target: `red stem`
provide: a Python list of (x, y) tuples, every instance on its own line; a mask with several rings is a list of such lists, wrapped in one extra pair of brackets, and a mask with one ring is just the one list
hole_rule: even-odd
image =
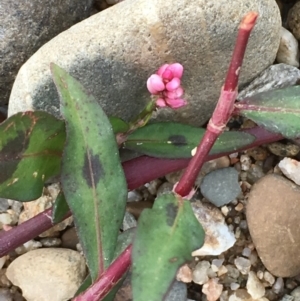
[(131, 263), (131, 257), (132, 245), (129, 245), (121, 254), (108, 268), (102, 275), (100, 275), (93, 285), (89, 287), (89, 289), (85, 291), (73, 299), (73, 301), (97, 301), (102, 300), (123, 276), (129, 268)]
[(258, 14), (255, 12), (249, 12), (243, 19), (240, 24), (237, 39), (233, 53), (231, 62), (229, 67), (224, 86), (224, 91), (234, 91), (238, 84), (238, 80), (241, 67), (249, 37), (252, 30), (255, 24)]
[(231, 61), (225, 81), (225, 83), (221, 90), (221, 93), (217, 105), (209, 122), (204, 136), (200, 142), (195, 155), (190, 162), (187, 168), (175, 189), (176, 193), (183, 197), (188, 195), (192, 189), (196, 179), (205, 161), (205, 159), (219, 135), (222, 133), (234, 110), (234, 105), (237, 95), (238, 78), (250, 34), (257, 18), (257, 13), (253, 12), (249, 12), (243, 19), (240, 24), (237, 38)]
[[(176, 160), (152, 158), (147, 156), (143, 156), (123, 163), (123, 166), (129, 190), (135, 189), (146, 183), (163, 176), (168, 173), (176, 171), (186, 167), (191, 159), (180, 159)], [(47, 210), (37, 215), (18, 226), (8, 231), (0, 231), (0, 258), (24, 243), (36, 237), (53, 226), (51, 219), (52, 209), (47, 209)], [(236, 152), (259, 146), (263, 144), (270, 143), (284, 138), (280, 135), (271, 133), (260, 127), (255, 127), (244, 131), (255, 136), (256, 140), (251, 144), (235, 151)], [(226, 152), (207, 156), (205, 160), (208, 161), (231, 153), (233, 152)]]

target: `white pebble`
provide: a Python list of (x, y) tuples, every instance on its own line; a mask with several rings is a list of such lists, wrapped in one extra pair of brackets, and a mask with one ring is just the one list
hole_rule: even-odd
[(296, 160), (289, 158), (285, 157), (287, 158), (285, 158), (279, 162), (278, 166), (282, 172), (285, 176), (293, 181), (298, 185), (300, 185), (300, 162)]
[(281, 38), (279, 47), (276, 58), (279, 63), (283, 63), (289, 65), (294, 66), (298, 68), (299, 66), (299, 55), (298, 42), (291, 32), (286, 29), (283, 26), (281, 29)]
[(247, 291), (251, 296), (254, 299), (258, 299), (264, 296), (265, 294), (265, 288), (256, 275), (253, 271), (250, 271), (248, 275), (248, 278), (246, 286), (247, 290)]
[(256, 276), (257, 274), (257, 276), (261, 281), (264, 277), (264, 272), (260, 270), (258, 270)]
[(138, 192), (135, 190), (131, 191), (129, 191), (128, 194), (127, 201), (130, 202), (137, 202), (142, 200), (142, 195)]
[(272, 288), (275, 293), (278, 294), (282, 291), (284, 287), (284, 283), (283, 278), (279, 277), (278, 277)]
[(250, 169), (252, 162), (251, 163), (251, 158), (247, 155), (241, 155), (240, 160), (241, 165), (241, 169), (244, 171), (248, 171)]
[(251, 249), (249, 248), (244, 248), (242, 252), (242, 255), (245, 257), (249, 257), (251, 254)]
[(223, 206), (222, 208), (221, 206), (221, 211), (224, 216), (226, 217), (227, 216), (229, 212), (229, 208), (227, 206)]
[(219, 268), (218, 273), (218, 275), (219, 277), (227, 273), (228, 271), (228, 269), (224, 266), (223, 265)]
[(25, 243), (21, 246), (15, 249), (15, 252), (19, 255), (21, 255), (28, 252), (42, 247), (42, 245), (39, 241), (31, 240)]
[(207, 261), (200, 261), (196, 266), (193, 272), (193, 281), (198, 284), (202, 285), (208, 281), (209, 279), (207, 275), (208, 271), (208, 270), (210, 267), (210, 263)]
[(0, 216), (0, 227), (1, 229), (3, 224), (8, 225), (12, 225), (13, 219), (12, 221), (12, 216), (8, 213), (1, 213)]
[(294, 289), (291, 293), (291, 294), (294, 298), (294, 301), (300, 301), (300, 286), (298, 286), (298, 287)]
[(264, 274), (264, 280), (268, 282), (271, 286), (275, 283), (275, 278), (272, 274), (267, 271), (265, 271)]
[(234, 260), (234, 263), (237, 268), (243, 275), (247, 275), (249, 272), (251, 267), (251, 263), (250, 260), (243, 257), (239, 257)]
[(241, 286), (237, 283), (234, 282), (230, 284), (230, 289), (234, 291), (238, 289), (238, 288)]
[(212, 265), (216, 266), (216, 267), (220, 268), (224, 262), (224, 259), (213, 259), (212, 261)]

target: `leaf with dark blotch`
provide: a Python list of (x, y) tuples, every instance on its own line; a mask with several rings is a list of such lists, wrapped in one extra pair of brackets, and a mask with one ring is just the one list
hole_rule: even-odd
[(236, 107), (241, 115), (253, 120), (254, 122), (272, 132), (279, 133), (288, 138), (293, 138), (300, 137), (300, 85), (287, 88), (265, 92), (253, 96), (236, 103)]
[(114, 134), (122, 133), (126, 133), (129, 129), (129, 127), (128, 123), (127, 123), (121, 119), (117, 117), (112, 116), (108, 118), (112, 126)]
[(18, 113), (10, 117), (0, 125), (0, 197), (13, 199), (20, 201), (30, 201), (36, 199), (41, 196), (44, 184), (50, 177), (59, 176), (62, 152), (65, 140), (65, 126), (63, 121), (57, 119), (48, 113), (39, 111), (34, 112), (30, 112)]
[(189, 201), (183, 200), (171, 193), (165, 194), (157, 198), (152, 209), (145, 209), (142, 213), (138, 221), (137, 232), (134, 240), (132, 257), (133, 261), (132, 270), (133, 268), (132, 280), (133, 300), (138, 301), (146, 300), (149, 301), (155, 301), (162, 300), (166, 294), (175, 277), (178, 268), (188, 261), (192, 259), (191, 253), (202, 246), (204, 242), (204, 231), (194, 214)]
[[(205, 132), (203, 128), (198, 128), (183, 124), (170, 122), (170, 123), (165, 122), (163, 123), (157, 123), (151, 124), (137, 130), (128, 136), (127, 140), (124, 144), (125, 148), (137, 151), (150, 156), (164, 158), (169, 158), (173, 159), (178, 158), (188, 158), (192, 157), (191, 152), (199, 143)], [(210, 153), (211, 154), (234, 151), (237, 149), (252, 143), (255, 139), (255, 137), (247, 133), (237, 132), (224, 132), (217, 140)]]
[(62, 160), (62, 171), (61, 178), (63, 190), (68, 204), (73, 215), (75, 224), (91, 276), (93, 281), (107, 268), (112, 261), (116, 246), (118, 234), (123, 219), (127, 197), (127, 189), (124, 174), (120, 162), (118, 149), (113, 131), (109, 120), (96, 100), (92, 95), (87, 94), (81, 84), (56, 65), (52, 63), (51, 68), (54, 80), (61, 97), (62, 109), (62, 114), (65, 118), (67, 134), (66, 144)]
[(56, 224), (64, 220), (64, 218), (70, 210), (65, 198), (65, 197), (62, 191), (60, 191), (55, 200), (54, 204), (52, 208), (52, 222)]

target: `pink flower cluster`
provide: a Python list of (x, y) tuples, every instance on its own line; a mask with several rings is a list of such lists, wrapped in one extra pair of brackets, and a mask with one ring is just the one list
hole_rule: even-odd
[(181, 98), (184, 92), (183, 88), (181, 86), (181, 78), (183, 74), (183, 66), (177, 62), (173, 64), (165, 64), (159, 68), (156, 74), (151, 75), (147, 81), (147, 87), (150, 93), (158, 96), (155, 104), (159, 107), (165, 107), (167, 106), (171, 108), (176, 109), (186, 105), (186, 101)]

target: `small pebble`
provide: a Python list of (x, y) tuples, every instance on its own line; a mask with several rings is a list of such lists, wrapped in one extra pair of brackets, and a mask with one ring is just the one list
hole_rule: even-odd
[(223, 290), (223, 285), (218, 283), (218, 280), (216, 279), (211, 279), (203, 285), (202, 290), (203, 294), (205, 294), (207, 299), (207, 301), (215, 301), (219, 299)]
[(235, 279), (237, 279), (240, 275), (240, 274), (239, 270), (232, 265), (226, 265), (227, 273), (228, 277)]
[(223, 264), (218, 270), (218, 275), (219, 277), (227, 273), (228, 271), (228, 270)]
[(230, 284), (230, 289), (234, 291), (237, 290), (240, 286), (240, 284), (234, 282)]
[(291, 278), (287, 278), (285, 283), (285, 287), (288, 289), (292, 290), (296, 288), (298, 285), (297, 281), (295, 281), (295, 280)]
[(286, 294), (279, 300), (282, 301), (294, 301), (294, 297), (290, 295)]
[(43, 238), (40, 240), (40, 244), (41, 243), (43, 247), (58, 247), (60, 246), (62, 242), (61, 239), (57, 238), (47, 237), (49, 238)]
[(285, 158), (279, 162), (278, 167), (280, 168), (282, 172), (285, 176), (293, 181), (298, 185), (300, 185), (300, 162), (296, 160), (289, 158), (285, 157), (287, 158)]
[(213, 171), (205, 176), (201, 184), (200, 189), (204, 197), (216, 206), (221, 207), (229, 203), (235, 199), (241, 192), (240, 186), (238, 182), (238, 172), (233, 168), (224, 168)]
[(142, 196), (138, 191), (134, 190), (133, 191), (129, 191), (128, 194), (127, 198), (127, 202), (137, 202), (142, 200), (143, 198)]
[(251, 268), (251, 264), (250, 260), (243, 257), (239, 257), (234, 260), (234, 263), (237, 268), (243, 275), (247, 275), (249, 272)]
[(250, 257), (251, 253), (251, 249), (249, 248), (244, 248), (242, 252), (242, 255), (245, 257)]
[(7, 213), (0, 213), (0, 229), (1, 229), (3, 224), (8, 225), (13, 225), (13, 218), (11, 214)]
[(266, 271), (264, 272), (264, 276), (263, 276), (265, 281), (266, 281), (272, 286), (275, 282), (275, 278), (270, 272)]
[(284, 63), (292, 66), (299, 67), (299, 55), (298, 42), (291, 32), (286, 29), (283, 26), (281, 29), (281, 38), (278, 51), (277, 53), (276, 60), (280, 63)]
[(244, 171), (248, 171), (250, 169), (252, 162), (251, 163), (251, 158), (247, 155), (241, 155), (240, 160), (241, 165), (241, 169)]
[(14, 301), (13, 296), (10, 291), (9, 289), (5, 288), (0, 288), (0, 301)]
[(265, 288), (256, 275), (253, 271), (250, 271), (248, 275), (248, 278), (246, 286), (247, 290), (247, 291), (251, 296), (254, 299), (258, 299), (264, 296), (265, 294)]
[(0, 212), (5, 212), (9, 207), (10, 206), (7, 199), (4, 198), (0, 198)]
[[(4, 257), (0, 257), (0, 270), (1, 270), (5, 263), (7, 259), (7, 256), (2, 256)], [(1, 298), (0, 300), (1, 301)]]
[(21, 246), (16, 248), (15, 251), (18, 255), (21, 255), (33, 250), (37, 249), (42, 247), (42, 246), (41, 242), (33, 240), (31, 240), (25, 243)]
[(264, 272), (260, 270), (258, 270), (256, 274), (258, 278), (258, 279), (262, 280), (264, 277)]
[(281, 293), (284, 287), (284, 282), (282, 277), (278, 277), (272, 288), (273, 291), (277, 294)]
[(161, 185), (159, 187), (157, 191), (157, 197), (165, 193), (170, 192), (171, 192), (173, 188), (173, 184), (168, 182), (166, 182)]
[(300, 286), (298, 286), (298, 287), (294, 289), (291, 293), (292, 294), (290, 295), (294, 297), (294, 301), (300, 301)]
[(229, 212), (229, 208), (227, 206), (223, 206), (222, 208), (221, 206), (221, 211), (224, 216), (226, 217), (227, 216)]
[(255, 161), (263, 161), (267, 158), (268, 154), (267, 150), (263, 147), (257, 147), (247, 151), (247, 154), (252, 157)]
[(212, 266), (216, 266), (214, 267), (220, 268), (224, 262), (224, 259), (213, 259), (212, 262)]
[(299, 152), (300, 151), (300, 147), (298, 145), (292, 144), (284, 144), (279, 142), (275, 142), (267, 145), (269, 151), (277, 156), (282, 157), (292, 157), (296, 156)]
[(185, 283), (189, 283), (193, 281), (193, 274), (191, 268), (186, 264), (179, 268), (179, 269), (177, 273), (176, 278), (177, 280)]
[(193, 272), (193, 282), (197, 283), (198, 284), (202, 285), (208, 281), (209, 279), (207, 275), (208, 271), (208, 270), (210, 267), (210, 263), (207, 261), (200, 261), (196, 266)]
[(229, 297), (228, 301), (244, 301), (248, 300), (250, 301), (251, 299), (251, 297), (248, 292), (244, 289), (238, 289), (232, 293), (231, 294)]
[(127, 211), (125, 211), (125, 214), (123, 220), (123, 231), (125, 231), (131, 228), (133, 228), (137, 226), (137, 222), (135, 218), (132, 214)]
[(61, 235), (62, 245), (60, 245), (64, 248), (76, 250), (76, 245), (77, 245), (79, 241), (76, 231), (75, 227), (72, 227), (68, 229)]
[(238, 203), (238, 204), (239, 205), (235, 206), (235, 210), (239, 212), (243, 210), (244, 209), (244, 205), (242, 203)]

